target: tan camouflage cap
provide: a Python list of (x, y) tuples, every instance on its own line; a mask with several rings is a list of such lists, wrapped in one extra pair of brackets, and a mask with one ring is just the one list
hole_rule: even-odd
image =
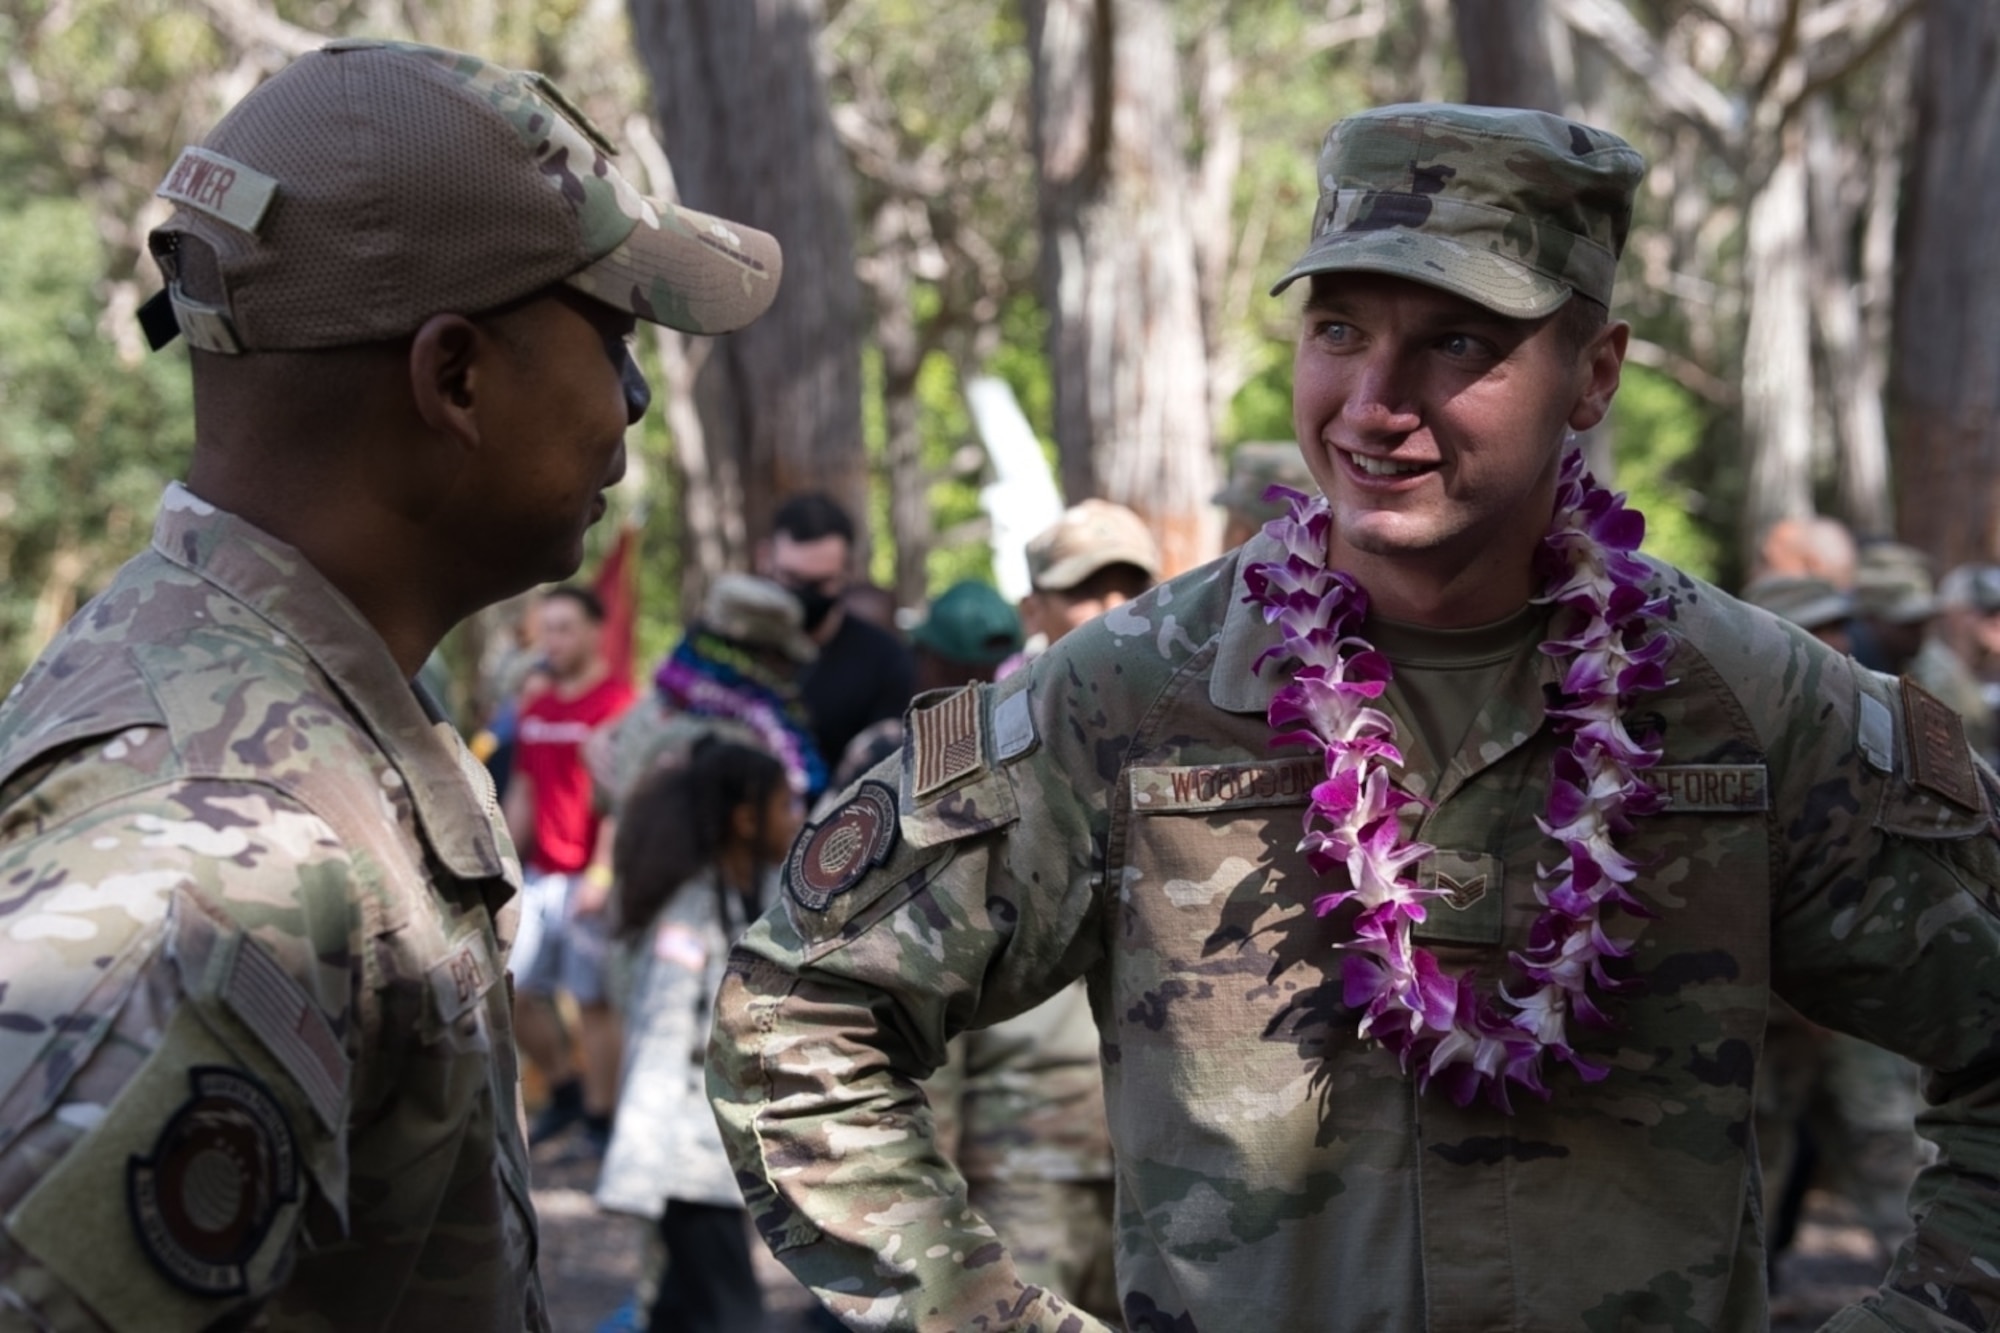
[(743, 646), (776, 650), (800, 663), (811, 662), (817, 655), (817, 645), (803, 630), (803, 607), (795, 595), (772, 580), (744, 573), (729, 572), (716, 576), (702, 605), (701, 624), (709, 632)]
[(1282, 516), (1287, 510), (1283, 501), (1268, 501), (1263, 497), (1270, 486), (1281, 485), (1310, 495), (1316, 492), (1317, 486), (1296, 443), (1252, 441), (1238, 445), (1230, 457), (1227, 484), (1212, 497), (1214, 503), (1252, 522), (1260, 525)]
[(1856, 610), (1863, 615), (1891, 624), (1906, 624), (1934, 617), (1941, 608), (1935, 594), (1927, 556), (1912, 546), (1891, 542), (1875, 542), (1864, 547), (1860, 553), (1853, 596)]
[(1440, 104), (1405, 104), (1368, 111), (1343, 119), (1329, 131), (1318, 158), (1319, 196), (1306, 253), (1271, 289), (1274, 296), (1300, 277), (1334, 271), (1364, 271), (1398, 276), (1450, 291), (1504, 316), (1539, 319), (1560, 307), (1574, 290), (1609, 307), (1615, 268), (1629, 229), (1634, 192), (1644, 170), (1644, 157), (1615, 135), (1539, 111)]
[[(218, 353), (334, 347), (403, 336), (437, 313), (480, 314), (561, 283), (648, 321), (693, 333), (720, 334), (748, 324), (771, 304), (781, 276), (776, 240), (760, 231), (640, 196), (611, 164), (611, 143), (541, 75), (509, 70), (469, 55), (412, 44), (348, 39), (305, 55), (250, 93), (196, 146), (186, 148), (156, 192), (177, 210), (150, 238), (169, 287), (141, 313), (156, 348), (183, 331), (193, 346)], [(206, 242), (183, 255), (183, 237)]]
[(1031, 586), (1040, 591), (1066, 592), (1107, 566), (1122, 563), (1136, 565), (1151, 578), (1158, 578), (1160, 559), (1157, 543), (1141, 518), (1129, 508), (1099, 499), (1088, 499), (1067, 509), (1057, 522), (1031, 540), (1025, 550)]
[(1850, 619), (1854, 610), (1852, 598), (1825, 579), (1807, 576), (1770, 575), (1755, 580), (1744, 589), (1741, 598), (1809, 631)]

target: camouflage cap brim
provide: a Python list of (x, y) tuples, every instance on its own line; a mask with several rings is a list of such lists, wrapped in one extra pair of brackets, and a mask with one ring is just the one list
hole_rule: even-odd
[(744, 327), (766, 311), (776, 296), (782, 272), (782, 253), (775, 238), (759, 230), (671, 204), (648, 200), (646, 209), (626, 238), (602, 257), (564, 280), (569, 286), (646, 321), (694, 334), (724, 334)]
[(1542, 318), (1562, 307), (1574, 288), (1502, 255), (1437, 234), (1400, 230), (1332, 231), (1323, 234), (1270, 290), (1276, 297), (1298, 279), (1320, 273), (1365, 272), (1401, 277), (1450, 292), (1506, 317), (1528, 319)]

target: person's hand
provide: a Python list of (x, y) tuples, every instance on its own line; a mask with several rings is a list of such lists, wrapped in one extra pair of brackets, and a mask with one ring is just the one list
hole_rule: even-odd
[(601, 914), (608, 902), (614, 878), (610, 867), (600, 864), (593, 864), (585, 871), (575, 896), (574, 911), (577, 916), (595, 916)]

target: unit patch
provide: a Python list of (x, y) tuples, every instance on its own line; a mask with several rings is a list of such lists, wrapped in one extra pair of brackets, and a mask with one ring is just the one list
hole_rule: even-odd
[(298, 1197), (298, 1158), (292, 1132), (276, 1099), (262, 1082), (238, 1069), (202, 1065), (188, 1071), (193, 1091), (162, 1128), (150, 1157), (132, 1156), (127, 1173), (129, 1211), (143, 1249), (166, 1277), (184, 1289), (205, 1297), (234, 1296), (247, 1290), (245, 1266), (260, 1250), (280, 1209)]
[(929, 707), (912, 710), (909, 716), (909, 757), (912, 800), (919, 800), (981, 770), (983, 717), (978, 687), (969, 686)]
[(1914, 786), (1928, 790), (1967, 810), (1977, 812), (1982, 808), (1969, 745), (1960, 715), (1907, 677), (1902, 680), (1902, 698), (1910, 757), (1910, 780)]
[(783, 877), (787, 892), (803, 909), (823, 913), (835, 897), (853, 887), (870, 870), (884, 863), (896, 844), (899, 826), (896, 793), (886, 784), (872, 779), (863, 781), (851, 796), (822, 820), (808, 825), (792, 846)]

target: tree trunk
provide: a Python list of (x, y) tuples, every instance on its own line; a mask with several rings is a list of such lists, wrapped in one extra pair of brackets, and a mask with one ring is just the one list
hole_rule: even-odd
[(868, 286), (875, 305), (875, 335), (881, 359), (883, 421), (885, 428), (884, 464), (889, 493), (890, 526), (896, 540), (892, 589), (898, 606), (920, 606), (928, 595), (927, 560), (935, 525), (929, 504), (930, 477), (924, 465), (918, 384), (926, 352), (914, 309), (911, 276), (911, 218), (917, 207), (910, 201), (892, 198), (883, 200), (875, 219), (875, 256)]
[(1454, 11), (1459, 48), (1466, 75), (1465, 101), (1479, 105), (1536, 109), (1562, 114), (1566, 106), (1549, 45), (1549, 24), (1543, 0), (1455, 0)]
[(1750, 298), (1743, 365), (1744, 427), (1750, 463), (1743, 539), (1751, 551), (1763, 532), (1776, 519), (1813, 515), (1814, 405), (1811, 335), (1812, 316), (1808, 264), (1808, 188), (1802, 137), (1796, 125), (1785, 129), (1778, 158), (1748, 207), (1744, 261)]
[(1024, 0), (1034, 71), (1034, 138), (1038, 169), (1042, 292), (1048, 315), (1055, 426), (1067, 501), (1097, 496), (1130, 506), (1148, 520), (1160, 543), (1166, 572), (1177, 572), (1213, 555), (1218, 521), (1211, 499), (1215, 483), (1197, 257), (1187, 203), (1195, 182), (1185, 154), (1180, 76), (1170, 6), (1163, 0)]
[(1875, 208), (1879, 201), (1857, 194), (1870, 183), (1866, 149), (1839, 135), (1825, 98), (1815, 98), (1806, 115), (1807, 156), (1812, 185), (1812, 301), (1826, 364), (1826, 380), (1839, 462), (1837, 472), (1841, 517), (1860, 533), (1885, 533), (1890, 530), (1887, 436), (1882, 407), (1884, 361), (1869, 337), (1863, 310), (1867, 289), (1853, 242), (1862, 208)]
[(2000, 9), (1987, 0), (1929, 0), (1923, 11), (1924, 29), (1916, 88), (1916, 122), (1900, 233), (1890, 394), (1900, 533), (1928, 550), (1943, 568), (2000, 555), (2000, 325), (2000, 253), (1992, 242), (1992, 219), (2000, 214)]
[[(861, 431), (859, 351), (862, 320), (854, 263), (849, 167), (834, 132), (815, 47), (822, 7), (819, 0), (629, 0), (634, 40), (652, 81), (655, 110), (682, 200), (690, 207), (768, 230), (782, 245), (786, 267), (781, 289), (770, 311), (748, 329), (714, 341), (696, 379), (695, 396), (706, 444), (707, 479), (689, 473), (688, 513), (727, 514), (740, 503), (748, 523), (712, 525), (707, 545), (720, 544), (729, 568), (748, 568), (752, 553), (738, 544), (769, 535), (771, 514), (783, 499), (804, 489), (829, 491), (856, 518), (864, 569), (868, 544), (866, 467)], [(689, 562), (713, 558), (711, 550), (689, 550)], [(741, 479), (734, 496), (726, 479)]]

